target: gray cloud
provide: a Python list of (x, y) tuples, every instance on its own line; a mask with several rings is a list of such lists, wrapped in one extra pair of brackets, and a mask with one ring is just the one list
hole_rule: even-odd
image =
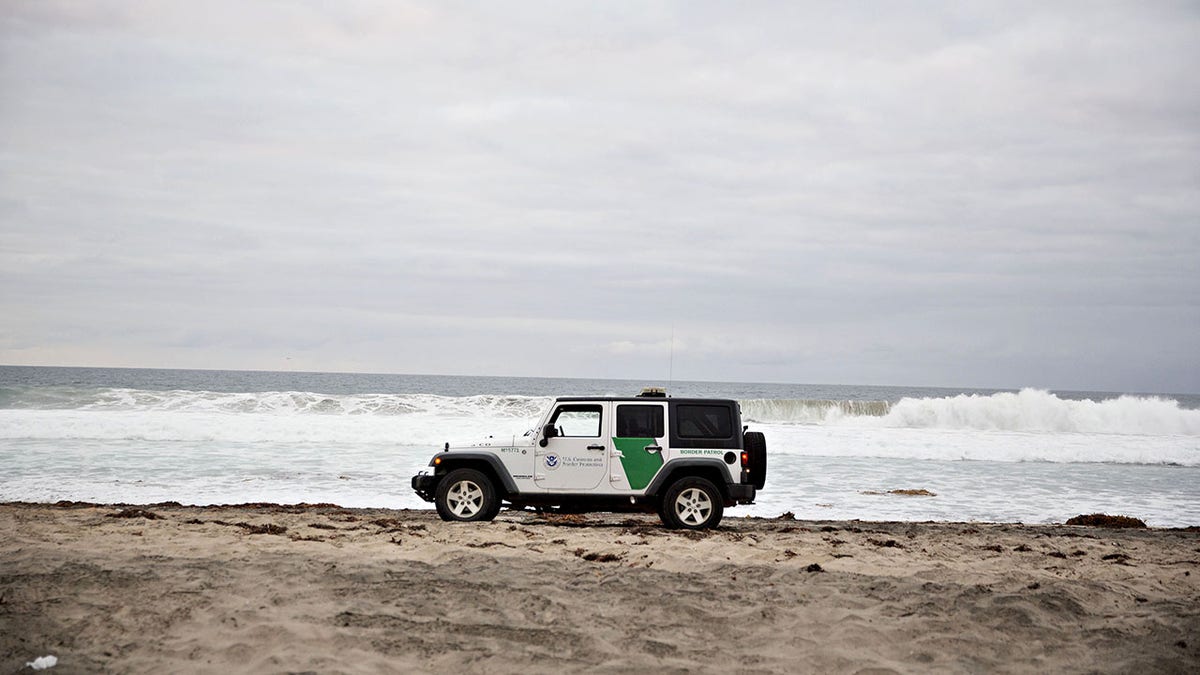
[(730, 6), (719, 3), (602, 4), (382, 3), (16, 3), (0, 17), (0, 305), (0, 362), (635, 377), (664, 377), (673, 347), (676, 378), (1200, 391), (1200, 277), (1194, 270), (1200, 247), (1200, 93), (1188, 68), (1200, 60), (1200, 13), (1189, 3), (1121, 4), (818, 4)]

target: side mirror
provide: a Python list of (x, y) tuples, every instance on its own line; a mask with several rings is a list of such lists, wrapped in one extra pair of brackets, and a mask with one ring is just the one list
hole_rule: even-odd
[(558, 434), (556, 427), (552, 424), (546, 424), (542, 430), (542, 436), (539, 442), (540, 447), (546, 447), (549, 439), (557, 436)]

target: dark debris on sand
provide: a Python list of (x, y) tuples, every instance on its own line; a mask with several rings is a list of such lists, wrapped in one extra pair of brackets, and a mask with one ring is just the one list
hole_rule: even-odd
[(156, 520), (164, 518), (153, 512), (144, 509), (134, 508), (127, 508), (115, 513), (107, 514), (107, 517), (114, 518), (142, 518), (150, 520)]
[(281, 535), (286, 533), (288, 528), (284, 526), (273, 524), (256, 525), (243, 522), (234, 524), (246, 530), (248, 534), (262, 534)]
[(1072, 518), (1066, 521), (1066, 525), (1086, 526), (1110, 528), (1145, 528), (1148, 526), (1141, 519), (1119, 515), (1115, 516), (1096, 513), (1098, 514), (1080, 515)]
[(246, 530), (248, 534), (259, 534), (282, 535), (288, 531), (288, 527), (274, 524), (267, 524), (257, 525), (245, 522), (232, 523), (221, 520), (202, 521), (197, 518), (187, 522), (190, 524), (211, 524), (228, 527), (237, 527)]
[(578, 548), (573, 551), (574, 555), (587, 561), (598, 562), (618, 562), (622, 560), (622, 556), (611, 553), (605, 553), (589, 552), (582, 548)]

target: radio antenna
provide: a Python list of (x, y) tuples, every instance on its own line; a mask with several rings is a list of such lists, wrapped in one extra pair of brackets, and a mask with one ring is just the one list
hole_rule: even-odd
[(675, 325), (673, 321), (672, 323), (670, 343), (669, 370), (668, 391), (671, 391), (673, 384), (673, 361), (674, 345)]

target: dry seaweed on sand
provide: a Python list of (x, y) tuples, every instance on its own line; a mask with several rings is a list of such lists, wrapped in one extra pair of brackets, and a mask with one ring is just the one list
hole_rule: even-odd
[(599, 562), (618, 562), (622, 560), (622, 556), (612, 553), (607, 553), (589, 552), (582, 548), (578, 548), (573, 551), (574, 555), (581, 558), (586, 561)]
[(589, 527), (597, 524), (597, 521), (588, 518), (580, 514), (568, 513), (540, 512), (537, 517), (549, 525), (572, 527)]
[(516, 549), (517, 547), (512, 544), (500, 541), (490, 541), (486, 542), (468, 542), (464, 545), (471, 548), (489, 548), (499, 546)]
[(248, 534), (262, 534), (281, 535), (286, 533), (288, 528), (284, 526), (273, 524), (254, 525), (249, 523), (239, 522), (235, 526), (245, 529)]
[(1112, 528), (1147, 528), (1145, 522), (1140, 519), (1126, 516), (1101, 514), (1080, 515), (1067, 520), (1066, 525), (1086, 526)]
[[(248, 534), (264, 534), (281, 535), (285, 534), (289, 529), (285, 526), (270, 524), (257, 525), (246, 522), (241, 522), (233, 523), (226, 521), (213, 519), (206, 523), (228, 527), (238, 527), (246, 530)], [(189, 523), (202, 524), (206, 522), (198, 519), (192, 519)]]
[(381, 518), (370, 521), (371, 523), (379, 527), (392, 530), (402, 529), (406, 527), (406, 523), (398, 518)]
[(152, 520), (162, 519), (163, 517), (153, 512), (144, 509), (131, 508), (124, 509), (117, 513), (107, 514), (107, 517), (114, 518), (142, 518)]

